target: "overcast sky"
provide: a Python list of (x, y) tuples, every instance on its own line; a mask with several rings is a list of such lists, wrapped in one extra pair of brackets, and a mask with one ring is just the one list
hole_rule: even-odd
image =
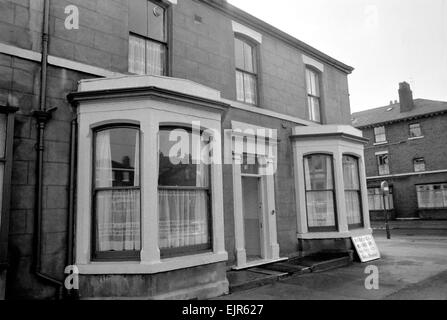
[(349, 82), (351, 97), (351, 108), (353, 112), (387, 105), (392, 100), (398, 100), (398, 82), (406, 81), (410, 83), (415, 98), (447, 101), (447, 0), (278, 0), (274, 1), (260, 0), (228, 0), (234, 5), (269, 23), (333, 57), (355, 68), (353, 74), (349, 76)]

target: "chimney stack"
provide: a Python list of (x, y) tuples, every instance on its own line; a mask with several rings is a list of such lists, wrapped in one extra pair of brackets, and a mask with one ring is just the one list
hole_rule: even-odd
[(411, 111), (414, 107), (413, 94), (409, 84), (407, 82), (403, 82), (399, 84), (399, 91), (400, 105), (400, 109), (401, 113)]

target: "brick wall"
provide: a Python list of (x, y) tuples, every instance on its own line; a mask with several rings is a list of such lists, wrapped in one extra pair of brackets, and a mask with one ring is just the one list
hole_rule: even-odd
[[(31, 273), (34, 219), (35, 209), (35, 173), (37, 133), (36, 123), (30, 112), (39, 108), (40, 64), (0, 54), (0, 67), (2, 74), (0, 85), (0, 104), (9, 104), (20, 108), (16, 118), (14, 138), (14, 159), (13, 163), (10, 220), (10, 244), (9, 249), (11, 270), (8, 274), (7, 297), (27, 297), (42, 298), (53, 297), (55, 293), (53, 288), (39, 286), (40, 282)], [(58, 279), (63, 279), (63, 270), (65, 266), (68, 193), (70, 122), (72, 118), (72, 110), (65, 98), (68, 93), (76, 89), (77, 81), (88, 76), (80, 73), (58, 68), (50, 67), (48, 71), (48, 98), (47, 105), (58, 108), (53, 115), (53, 119), (48, 123), (44, 138), (46, 151), (44, 157), (43, 222), (42, 256), (44, 272)]]
[[(7, 298), (52, 298), (55, 294), (54, 288), (38, 279), (31, 273), (33, 240), (36, 145), (36, 124), (30, 113), (39, 108), (40, 64), (0, 53), (0, 103), (19, 107), (14, 136), (14, 155), (12, 184), (10, 250), (11, 270), (8, 274)], [(127, 0), (51, 1), (49, 50), (52, 55), (123, 73), (127, 71), (127, 54), (128, 29)], [(50, 66), (48, 72), (48, 107), (58, 107), (46, 129), (44, 169), (42, 262), (44, 272), (55, 278), (62, 280), (65, 263), (67, 217), (70, 123), (73, 111), (66, 101), (66, 94), (76, 90), (77, 81), (92, 76), (78, 72)], [(236, 95), (235, 83), (234, 44), (231, 19), (203, 4), (193, 0), (179, 0), (173, 11), (173, 76), (189, 79), (220, 90), (225, 98), (234, 99)], [(299, 51), (265, 34), (261, 51), (262, 71), (260, 75), (262, 103), (261, 107), (301, 118), (306, 116), (306, 99), (304, 81), (304, 66)], [(278, 238), (282, 256), (296, 251), (296, 220), (292, 163), (292, 151), (289, 135), (296, 124), (269, 117), (234, 109), (228, 115), (223, 128), (229, 128), (231, 119), (279, 130), (280, 145), (278, 146), (279, 164), (276, 180), (276, 201), (278, 209)], [(0, 0), (0, 42), (39, 52), (41, 44), (42, 0)], [(325, 65), (323, 88), (327, 123), (350, 123), (347, 76), (329, 65)], [(234, 260), (234, 232), (231, 166), (224, 169), (226, 247), (230, 254), (230, 262)], [(64, 27), (64, 7), (70, 4), (77, 5), (80, 11), (80, 30), (67, 31)], [(202, 17), (202, 24), (195, 24), (192, 17), (196, 14)]]
[[(362, 134), (370, 140), (365, 150), (367, 176), (371, 177), (379, 175), (375, 153), (381, 151), (388, 151), (390, 159), (390, 174), (397, 174), (414, 173), (413, 159), (422, 157), (424, 158), (427, 171), (447, 170), (447, 130), (447, 114), (415, 120), (411, 122), (401, 122), (386, 126), (386, 131), (388, 144), (380, 146), (374, 146), (374, 132), (372, 128), (364, 129)], [(422, 184), (447, 182), (447, 173), (442, 174), (416, 175), (408, 177), (398, 177), (385, 179), (393, 186), (394, 205), (397, 217), (416, 217), (421, 216), (418, 209), (416, 189), (416, 184)], [(409, 140), (409, 123), (420, 123), (424, 139)], [(447, 219), (447, 215), (441, 215), (434, 211), (429, 211), (423, 214), (423, 218), (442, 218)], [(369, 180), (368, 185), (372, 187), (378, 187), (383, 179)]]
[[(222, 96), (229, 99), (236, 100), (234, 49), (234, 35), (230, 18), (200, 2), (191, 0), (182, 0), (174, 7), (173, 14), (174, 27), (173, 60), (173, 76), (192, 80), (214, 88), (222, 92)], [(300, 51), (269, 35), (263, 33), (263, 41), (259, 48), (260, 60), (259, 81), (260, 107), (304, 119), (307, 119), (305, 76), (304, 72), (305, 68)], [(347, 75), (331, 66), (324, 64), (325, 71), (323, 75), (323, 104), (327, 123), (351, 124)], [(194, 20), (194, 15), (202, 16), (202, 23), (198, 24)]]
[[(128, 0), (61, 0), (51, 2), (50, 23), (50, 44), (49, 51), (52, 55), (118, 72), (126, 73), (128, 61)], [(222, 91), (223, 97), (235, 100), (236, 94), (234, 52), (234, 37), (231, 24), (231, 18), (201, 2), (192, 0), (180, 0), (173, 8), (173, 22), (172, 73), (174, 77), (186, 78)], [(260, 52), (260, 61), (259, 88), (261, 101), (260, 107), (302, 118), (307, 118), (306, 95), (304, 67), (300, 51), (269, 35), (264, 34)], [(0, 33), (0, 41), (26, 49), (40, 51), (43, 0), (1, 0), (0, 5), (0, 26), (5, 32)], [(326, 123), (337, 123), (350, 124), (350, 113), (347, 75), (331, 66), (326, 64), (323, 76), (322, 98)], [(79, 8), (80, 26), (79, 30), (66, 30), (64, 24), (66, 16), (64, 10), (67, 5), (75, 5)], [(197, 23), (193, 20), (195, 15), (202, 17), (202, 23)]]
[[(370, 140), (366, 147), (365, 152), (367, 171), (367, 176), (378, 176), (378, 170), (375, 155), (376, 152), (385, 151), (389, 151), (390, 161), (390, 168), (391, 174), (398, 174), (414, 172), (413, 165), (413, 159), (421, 157), (425, 158), (426, 166), (427, 171), (443, 170), (447, 169), (447, 148), (444, 147), (447, 143), (447, 114), (420, 119), (409, 122), (401, 122), (386, 126), (386, 132), (388, 144), (380, 146), (374, 146), (374, 132), (372, 128), (364, 129), (362, 134)], [(424, 139), (408, 140), (409, 136), (409, 123), (420, 123)]]

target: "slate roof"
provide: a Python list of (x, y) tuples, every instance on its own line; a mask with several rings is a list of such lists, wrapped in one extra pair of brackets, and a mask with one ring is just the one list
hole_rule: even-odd
[(414, 118), (441, 112), (447, 112), (447, 102), (422, 99), (414, 99), (414, 107), (411, 111), (400, 113), (400, 103), (390, 105), (383, 107), (357, 112), (352, 114), (352, 125), (358, 128), (377, 125), (380, 124), (396, 122), (401, 120)]

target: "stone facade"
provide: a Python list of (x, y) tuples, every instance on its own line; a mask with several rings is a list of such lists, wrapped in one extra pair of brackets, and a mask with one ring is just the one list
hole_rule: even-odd
[[(74, 115), (72, 107), (66, 100), (68, 93), (76, 91), (78, 80), (116, 73), (126, 74), (128, 69), (128, 0), (51, 1), (49, 51), (50, 56), (70, 60), (64, 67), (50, 59), (48, 72), (47, 107), (57, 107), (45, 132), (43, 211), (42, 271), (63, 282), (67, 251), (68, 202), (71, 122)], [(51, 299), (58, 295), (57, 288), (38, 278), (31, 272), (33, 260), (36, 170), (36, 121), (30, 114), (39, 107), (41, 33), (44, 1), (30, 0), (0, 0), (0, 105), (19, 106), (15, 125), (9, 246), (10, 266), (7, 276), (6, 298), (26, 298)], [(223, 122), (222, 129), (229, 129), (233, 119), (259, 126), (278, 129), (278, 171), (275, 179), (277, 211), (278, 240), (282, 256), (292, 255), (298, 251), (294, 182), (293, 175), (292, 145), (289, 138), (293, 127), (308, 123), (303, 52), (286, 41), (260, 28), (264, 40), (260, 48), (260, 64), (259, 85), (260, 99), (259, 112), (246, 108), (231, 108)], [(234, 49), (234, 33), (232, 29), (232, 19), (237, 20), (237, 13), (233, 18), (216, 8), (213, 1), (180, 0), (172, 8), (172, 32), (170, 76), (187, 79), (220, 91), (223, 98), (232, 101), (236, 100)], [(334, 62), (322, 56), (319, 60), (324, 66), (322, 81), (324, 123), (329, 124), (350, 124), (350, 113), (347, 75), (351, 70), (334, 66)], [(232, 185), (232, 167), (227, 165), (223, 168), (225, 220), (225, 246), (229, 256), (227, 267), (233, 266), (235, 260)], [(120, 283), (138, 282), (138, 279), (121, 279), (116, 282), (110, 277), (90, 281), (84, 276), (80, 283), (87, 283), (86, 297), (102, 296), (112, 282), (114, 287)], [(79, 7), (80, 30), (66, 30), (64, 8), (70, 4)], [(158, 276), (164, 279), (145, 279), (158, 285), (150, 292), (142, 292), (141, 295), (154, 296), (166, 294), (164, 284), (169, 274)], [(224, 281), (221, 267), (208, 272), (213, 275), (211, 281)], [(201, 16), (201, 23), (195, 22), (194, 16)], [(189, 272), (196, 274), (201, 272), (201, 268)], [(116, 296), (123, 297), (123, 292), (116, 292)], [(194, 284), (185, 282), (186, 287)], [(172, 274), (176, 280), (179, 274)], [(114, 294), (112, 289), (106, 295)]]

